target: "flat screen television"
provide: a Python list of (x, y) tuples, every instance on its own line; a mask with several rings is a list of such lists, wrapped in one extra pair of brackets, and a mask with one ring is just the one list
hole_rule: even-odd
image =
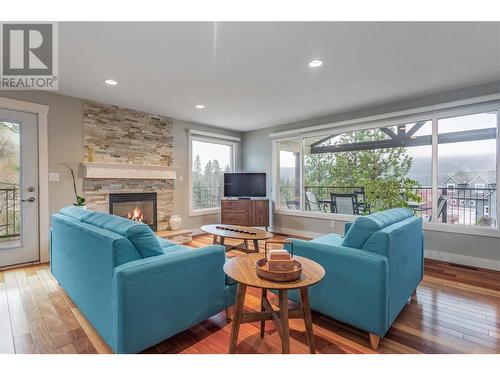
[(266, 173), (224, 173), (224, 197), (266, 197)]

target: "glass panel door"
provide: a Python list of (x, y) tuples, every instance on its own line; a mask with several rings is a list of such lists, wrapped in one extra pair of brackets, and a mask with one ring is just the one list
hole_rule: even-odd
[(0, 267), (36, 261), (39, 259), (38, 236), (38, 178), (37, 117), (33, 114), (0, 109)]

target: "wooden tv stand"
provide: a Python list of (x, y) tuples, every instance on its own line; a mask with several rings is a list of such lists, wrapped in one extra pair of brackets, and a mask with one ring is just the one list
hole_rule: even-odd
[(246, 226), (257, 227), (269, 227), (269, 199), (222, 199), (221, 204), (221, 224), (226, 224)]

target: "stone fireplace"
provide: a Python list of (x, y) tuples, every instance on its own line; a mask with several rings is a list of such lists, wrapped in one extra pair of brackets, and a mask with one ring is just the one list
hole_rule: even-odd
[(157, 196), (156, 191), (152, 193), (113, 193), (109, 195), (109, 213), (147, 224), (153, 231), (157, 231)]
[[(173, 121), (167, 117), (159, 116), (115, 106), (88, 101), (84, 101), (82, 110), (84, 134), (85, 162), (91, 165), (109, 165), (116, 169), (118, 165), (149, 167), (173, 167)], [(168, 226), (168, 221), (173, 209), (175, 186), (175, 179), (150, 178), (140, 178), (128, 176), (131, 172), (124, 168), (122, 175), (103, 176), (96, 178), (84, 178), (83, 190), (87, 203), (87, 207), (92, 210), (112, 213), (128, 217), (131, 204), (124, 203), (142, 202), (139, 198), (155, 196), (155, 202), (136, 204), (144, 216), (143, 220), (154, 230), (166, 230)], [(132, 199), (128, 202), (118, 202), (114, 205), (116, 198)], [(134, 218), (135, 205), (130, 212)]]

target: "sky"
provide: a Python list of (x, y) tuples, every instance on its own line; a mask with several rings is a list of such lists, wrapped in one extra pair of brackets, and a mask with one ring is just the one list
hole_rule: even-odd
[(231, 146), (213, 143), (203, 142), (197, 141), (193, 141), (192, 146), (193, 164), (195, 159), (196, 155), (200, 155), (202, 170), (209, 160), (217, 159), (222, 170), (224, 170), (231, 162)]

